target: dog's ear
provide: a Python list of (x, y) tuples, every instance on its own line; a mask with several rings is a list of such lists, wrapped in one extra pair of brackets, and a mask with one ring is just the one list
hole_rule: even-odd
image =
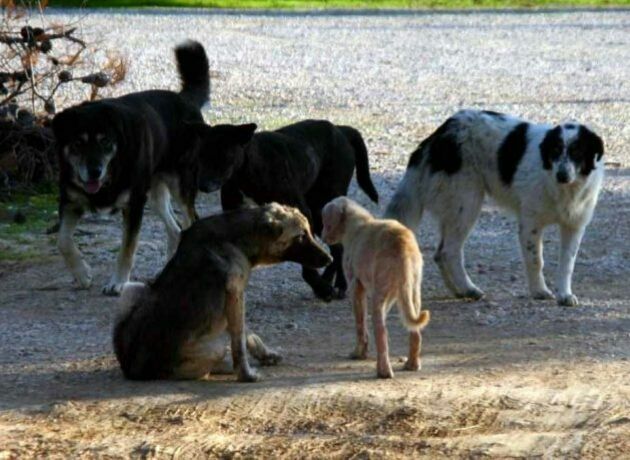
[(548, 131), (539, 146), (539, 148), (544, 169), (549, 170), (551, 169), (553, 160), (561, 155), (564, 145), (562, 137), (562, 126), (556, 126), (556, 127)]
[(576, 142), (577, 142), (577, 147), (580, 149), (584, 164), (582, 168), (582, 174), (587, 175), (596, 167), (596, 162), (600, 161), (604, 153), (604, 144), (602, 139), (596, 134), (585, 126), (581, 125), (578, 134)]
[(327, 204), (324, 208), (322, 213), (324, 218), (325, 222), (330, 225), (331, 229), (336, 230), (345, 223), (346, 215), (346, 211), (345, 204), (339, 200), (335, 199)]
[(250, 142), (258, 126), (254, 123), (248, 123), (250, 124), (234, 125), (234, 138), (239, 144), (244, 145)]
[(74, 120), (76, 119), (76, 109), (72, 107), (56, 114), (53, 119), (51, 125), (54, 135), (57, 141), (61, 142), (67, 139), (69, 133), (75, 126)]
[(257, 127), (256, 123), (239, 125), (224, 124), (211, 126), (203, 123), (186, 123), (186, 129), (188, 133), (201, 139), (202, 143), (211, 148), (205, 150), (212, 151), (212, 147), (225, 148), (232, 146), (243, 146), (249, 143)]
[(260, 234), (264, 236), (272, 239), (276, 239), (280, 237), (283, 233), (284, 229), (281, 223), (276, 219), (270, 216), (266, 215), (263, 218), (259, 230)]

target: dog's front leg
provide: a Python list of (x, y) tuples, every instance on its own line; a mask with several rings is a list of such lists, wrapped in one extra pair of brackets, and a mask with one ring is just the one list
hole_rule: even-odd
[(352, 359), (367, 359), (368, 344), (367, 321), (367, 310), (365, 289), (359, 280), (355, 279), (351, 279), (350, 286), (350, 291), (352, 298), (352, 303), (355, 320), (357, 338), (357, 342), (354, 350), (350, 353), (349, 357)]
[(142, 221), (144, 205), (146, 201), (146, 197), (132, 197), (130, 203), (122, 212), (123, 218), (123, 236), (121, 248), (118, 257), (115, 271), (110, 280), (103, 289), (104, 295), (120, 295), (124, 286), (129, 280), (134, 258), (138, 243), (139, 233)]
[(58, 239), (58, 247), (62, 255), (67, 266), (82, 289), (87, 289), (91, 286), (92, 280), (91, 271), (89, 266), (83, 259), (81, 254), (73, 240), (73, 234), (80, 218), (83, 212), (82, 209), (76, 207), (68, 203), (60, 205), (60, 227)]
[(167, 185), (163, 182), (159, 181), (154, 183), (150, 191), (150, 204), (153, 209), (158, 215), (164, 224), (167, 235), (167, 259), (171, 258), (175, 252), (179, 241), (180, 229), (174, 214), (171, 203), (171, 197)]
[(543, 272), (544, 260), (543, 262), (542, 227), (536, 224), (533, 220), (523, 219), (519, 224), (519, 236), (522, 254), (527, 274), (530, 293), (533, 298), (541, 300), (554, 298), (553, 294), (548, 288), (544, 279)]
[(242, 287), (230, 289), (226, 292), (226, 302), (225, 309), (228, 325), (228, 329), (231, 339), (231, 347), (234, 369), (237, 373), (238, 381), (245, 382), (254, 382), (258, 380), (258, 375), (250, 366), (248, 360), (246, 338), (244, 323), (245, 321), (245, 312)]
[(578, 306), (578, 299), (572, 292), (571, 284), (574, 267), (577, 255), (584, 232), (584, 227), (580, 227), (576, 229), (560, 225), (560, 232), (561, 240), (560, 257), (556, 284), (557, 292), (557, 301), (560, 306)]

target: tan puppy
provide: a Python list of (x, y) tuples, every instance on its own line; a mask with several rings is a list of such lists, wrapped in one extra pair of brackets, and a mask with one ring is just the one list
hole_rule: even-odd
[(430, 311), (421, 311), (421, 297), (422, 257), (413, 233), (397, 221), (376, 219), (366, 210), (349, 198), (339, 197), (329, 202), (323, 209), (323, 240), (329, 244), (342, 243), (344, 249), (343, 266), (349, 285), (349, 292), (352, 299), (357, 331), (357, 345), (350, 357), (354, 359), (363, 359), (367, 357), (368, 340), (366, 324), (367, 320), (367, 297), (371, 307), (377, 351), (377, 375), (382, 378), (392, 378), (393, 373), (389, 359), (386, 315), (394, 302), (398, 304), (404, 324), (410, 330), (410, 344), (408, 360), (404, 366), (405, 370), (420, 370), (421, 329), (430, 321)]

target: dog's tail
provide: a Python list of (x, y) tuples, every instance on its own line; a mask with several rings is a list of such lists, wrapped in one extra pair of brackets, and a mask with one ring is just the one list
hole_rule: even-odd
[(420, 222), (424, 209), (424, 196), (422, 196), (422, 181), (427, 179), (423, 173), (426, 168), (424, 154), (422, 156), (423, 144), (412, 155), (405, 173), (384, 213), (384, 218), (397, 220), (412, 230), (416, 228)]
[(352, 146), (355, 153), (355, 163), (356, 167), (357, 181), (360, 187), (368, 196), (373, 202), (378, 203), (378, 194), (370, 176), (368, 153), (366, 145), (359, 131), (349, 126), (339, 126), (339, 128)]
[(402, 321), (409, 331), (418, 331), (423, 329), (430, 321), (430, 311), (426, 310), (421, 310), (421, 270), (414, 266), (409, 266), (405, 272), (412, 274), (411, 279), (405, 284), (401, 290), (398, 301), (399, 308), (402, 314)]
[(209, 62), (204, 47), (198, 42), (189, 40), (182, 43), (175, 48), (175, 52), (178, 69), (180, 75), (182, 88), (180, 94), (196, 106), (200, 108), (210, 99), (210, 89)]

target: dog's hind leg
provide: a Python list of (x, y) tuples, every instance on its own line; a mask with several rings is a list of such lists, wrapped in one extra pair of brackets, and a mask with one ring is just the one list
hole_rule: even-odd
[(560, 226), (560, 234), (561, 240), (560, 257), (557, 276), (556, 288), (558, 292), (557, 297), (558, 304), (564, 306), (578, 306), (578, 299), (572, 292), (571, 283), (574, 267), (577, 255), (584, 232), (585, 227), (583, 226), (576, 229), (564, 226)]
[(541, 300), (554, 298), (553, 294), (546, 284), (543, 273), (544, 262), (543, 257), (543, 247), (542, 243), (543, 229), (534, 219), (525, 217), (521, 214), (521, 219), (519, 223), (519, 238), (521, 246), (522, 255), (526, 270), (530, 293), (533, 298)]
[(364, 287), (359, 280), (354, 279), (350, 284), (350, 291), (352, 298), (352, 303), (354, 315), (357, 338), (357, 343), (354, 350), (350, 353), (349, 357), (352, 359), (367, 359), (368, 344), (367, 321), (367, 310), (366, 295)]
[(92, 280), (91, 271), (89, 265), (83, 260), (82, 256), (73, 239), (73, 234), (80, 218), (83, 213), (81, 209), (67, 203), (60, 205), (60, 228), (58, 238), (58, 247), (62, 255), (67, 266), (82, 289), (87, 289), (91, 286)]
[(220, 374), (231, 373), (231, 370), (225, 364), (225, 357), (227, 350), (227, 345), (225, 340), (225, 336), (221, 334), (219, 337), (209, 335), (194, 339), (183, 345), (180, 350), (181, 361), (173, 371), (174, 378), (179, 379), (199, 379), (210, 373), (215, 374)]
[(138, 243), (139, 233), (142, 221), (144, 205), (146, 201), (146, 196), (142, 194), (131, 197), (130, 202), (127, 208), (123, 209), (123, 236), (121, 248), (118, 257), (115, 272), (107, 285), (103, 289), (104, 295), (119, 295), (125, 284), (129, 281), (131, 269), (133, 265), (134, 258)]
[(267, 347), (260, 337), (256, 334), (248, 331), (246, 345), (249, 352), (254, 358), (258, 360), (261, 365), (268, 366), (276, 365), (282, 360), (282, 356), (277, 352)]
[(167, 235), (167, 259), (170, 259), (175, 252), (179, 241), (180, 228), (175, 218), (173, 210), (171, 206), (171, 197), (168, 188), (164, 182), (159, 181), (153, 185), (150, 191), (149, 198), (151, 206), (158, 215), (164, 224)]
[(386, 326), (386, 313), (389, 308), (388, 302), (377, 295), (373, 295), (371, 299), (372, 318), (374, 329), (374, 333), (377, 352), (377, 376), (380, 378), (393, 378), (394, 375), (389, 358), (388, 339), (388, 334)]
[(466, 195), (466, 203), (457, 196), (450, 200), (443, 200), (441, 209), (436, 214), (440, 222), (441, 236), (441, 241), (434, 258), (439, 267), (446, 285), (459, 298), (471, 298), (477, 300), (483, 297), (484, 293), (470, 280), (465, 268), (463, 247), (480, 213), (484, 194), (483, 190), (480, 186), (478, 189), (469, 190)]

